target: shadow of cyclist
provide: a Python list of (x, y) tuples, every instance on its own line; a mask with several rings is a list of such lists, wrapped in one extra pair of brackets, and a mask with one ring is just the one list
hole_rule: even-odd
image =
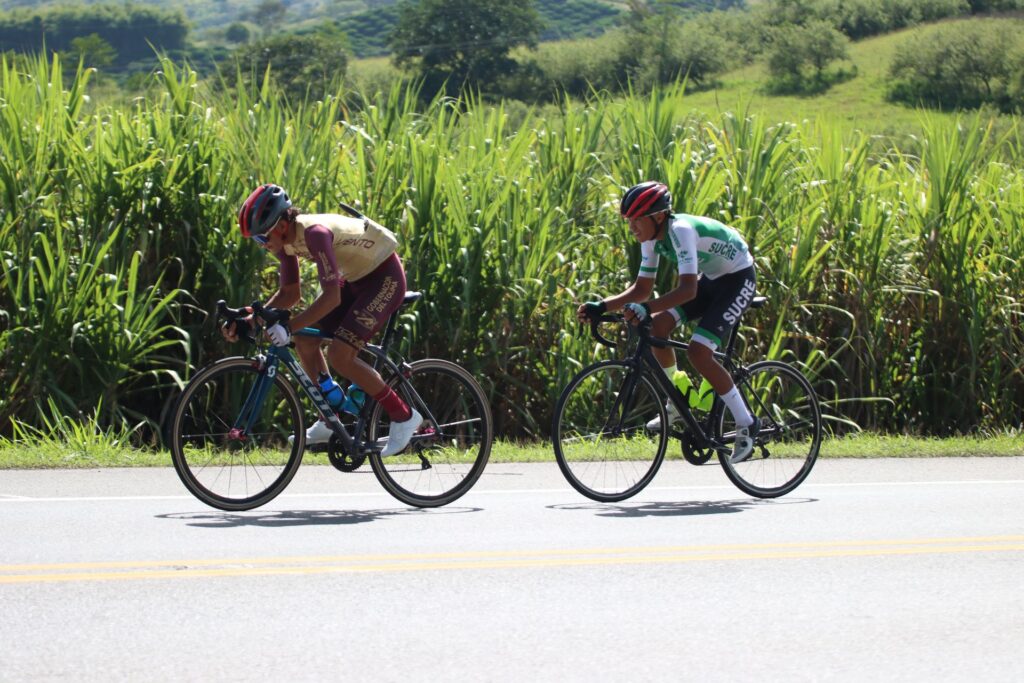
[(277, 510), (268, 512), (248, 513), (236, 513), (211, 511), (184, 513), (157, 514), (156, 518), (185, 521), (187, 526), (203, 528), (261, 527), (268, 528), (302, 526), (328, 526), (361, 524), (391, 517), (399, 517), (415, 515), (432, 515), (480, 512), (483, 508), (457, 507), (448, 506), (443, 508), (426, 509), (410, 508), (398, 508), (375, 510)]
[(814, 498), (788, 498), (786, 499), (762, 500), (754, 499), (723, 501), (681, 501), (663, 502), (657, 501), (615, 504), (591, 502), (585, 503), (552, 505), (548, 508), (558, 510), (592, 510), (597, 516), (615, 518), (667, 517), (728, 514), (737, 513), (760, 506), (817, 502)]

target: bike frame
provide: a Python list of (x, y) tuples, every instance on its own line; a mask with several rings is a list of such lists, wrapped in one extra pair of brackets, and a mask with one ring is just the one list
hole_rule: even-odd
[[(288, 348), (270, 345), (265, 354), (258, 354), (255, 359), (259, 364), (260, 375), (247, 398), (233, 427), (238, 434), (248, 433), (261, 410), (267, 393), (281, 365), (286, 367), (315, 406), (320, 416), (340, 440), (342, 453), (378, 453), (381, 448), (361, 441), (361, 436), (364, 432), (369, 412), (367, 402), (360, 410), (353, 436), (341, 421), (320, 390)], [(363, 348), (374, 356), (373, 368), (378, 370), (382, 365), (398, 378), (399, 386), (405, 384), (425, 418), (430, 425), (438, 424), (429, 409), (407, 379), (411, 369), (403, 360), (401, 367), (388, 357), (387, 350), (393, 335), (395, 316), (388, 323), (381, 346), (368, 344)], [(309, 327), (293, 332), (294, 336), (313, 337), (325, 340), (335, 340), (334, 336), (318, 329)]]
[[(626, 362), (634, 366), (636, 370), (627, 381), (622, 394), (631, 397), (644, 366), (649, 369), (656, 385), (668, 398), (678, 410), (697, 447), (702, 448), (712, 447), (716, 450), (727, 449), (727, 445), (711, 437), (712, 426), (719, 418), (726, 405), (716, 393), (714, 397), (712, 407), (703, 424), (695, 417), (686, 399), (676, 386), (666, 376), (652, 351), (652, 347), (669, 348), (685, 351), (689, 348), (689, 343), (651, 336), (650, 332), (645, 326), (635, 330), (639, 340), (636, 350)], [(736, 334), (731, 334), (725, 351), (714, 351), (713, 354), (731, 376), (737, 375), (737, 367), (733, 361)], [(670, 428), (670, 436), (684, 439), (686, 435)], [(596, 332), (596, 322), (594, 328), (595, 337), (602, 341), (602, 337)]]

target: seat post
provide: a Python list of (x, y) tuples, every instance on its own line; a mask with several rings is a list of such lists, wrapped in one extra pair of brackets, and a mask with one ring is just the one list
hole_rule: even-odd
[(390, 341), (394, 333), (398, 313), (401, 309), (401, 307), (389, 316), (389, 319), (385, 329), (385, 333), (381, 345), (382, 350), (386, 353), (389, 348)]
[[(398, 316), (401, 311), (406, 306), (418, 300), (422, 297), (422, 293), (415, 291), (407, 291), (400, 306), (390, 315), (386, 326), (384, 336), (382, 340), (380, 348), (386, 354), (389, 348), (391, 340), (394, 335)], [(380, 362), (380, 357), (375, 357), (373, 368), (378, 369)]]

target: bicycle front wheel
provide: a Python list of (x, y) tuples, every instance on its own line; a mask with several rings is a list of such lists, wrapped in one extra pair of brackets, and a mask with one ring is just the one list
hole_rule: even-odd
[[(398, 500), (415, 507), (435, 507), (445, 505), (464, 495), (480, 477), (488, 460), (493, 438), (493, 423), (489, 405), (481, 387), (468, 372), (456, 364), (441, 359), (425, 359), (411, 363), (411, 373), (404, 383), (396, 376), (387, 383), (409, 406), (414, 407), (424, 416), (424, 421), (404, 452), (393, 456), (382, 457), (378, 452), (370, 455), (371, 466), (382, 486)], [(376, 403), (370, 416), (368, 442), (382, 445), (388, 433), (390, 422), (381, 405)]]
[(305, 438), (299, 400), (293, 387), (281, 375), (271, 376), (260, 369), (257, 361), (247, 358), (231, 358), (219, 362), (199, 372), (184, 390), (176, 406), (171, 427), (170, 441), (173, 464), (185, 487), (204, 503), (219, 509), (233, 511), (251, 509), (265, 504), (281, 492), (292, 479), (300, 464)]
[[(776, 361), (761, 361), (750, 366), (736, 383), (748, 407), (761, 421), (753, 452), (748, 460), (738, 463), (731, 463), (730, 453), (720, 453), (719, 458), (728, 477), (737, 487), (749, 495), (761, 498), (773, 498), (789, 493), (805, 480), (814, 465), (820, 448), (822, 429), (819, 403), (811, 385), (801, 373), (787, 364)], [(718, 424), (718, 436), (725, 444), (734, 442), (735, 424), (725, 410)]]
[(635, 495), (653, 479), (664, 457), (668, 440), (664, 399), (646, 375), (630, 365), (619, 361), (604, 361), (585, 368), (569, 384), (563, 392), (556, 407), (552, 435), (556, 459), (564, 476), (575, 489), (591, 499), (603, 502), (619, 501)]

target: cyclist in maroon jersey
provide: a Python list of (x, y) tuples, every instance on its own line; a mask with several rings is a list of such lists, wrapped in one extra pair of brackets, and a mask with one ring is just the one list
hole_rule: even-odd
[[(330, 214), (306, 214), (293, 207), (287, 193), (277, 185), (267, 183), (255, 189), (243, 203), (238, 216), (241, 233), (275, 255), (279, 262), (279, 287), (265, 305), (289, 310), (301, 300), (299, 258), (315, 263), (322, 292), (308, 308), (292, 316), (288, 325), (275, 324), (266, 330), (273, 344), (284, 347), (291, 341), (290, 328), (315, 327), (336, 337), (328, 344), (327, 358), (338, 373), (358, 385), (386, 410), (391, 420), (390, 435), (381, 455), (393, 455), (404, 450), (424, 418), (383, 382), (379, 372), (358, 357), (358, 352), (387, 322), (391, 314), (401, 305), (407, 287), (394, 233), (369, 219)], [(314, 379), (329, 371), (321, 347), (321, 339), (299, 336), (294, 338), (296, 351), (307, 374)], [(326, 443), (333, 432), (323, 421), (318, 421), (307, 430), (307, 444)], [(234, 342), (238, 337), (234, 322), (221, 329), (226, 339)]]

